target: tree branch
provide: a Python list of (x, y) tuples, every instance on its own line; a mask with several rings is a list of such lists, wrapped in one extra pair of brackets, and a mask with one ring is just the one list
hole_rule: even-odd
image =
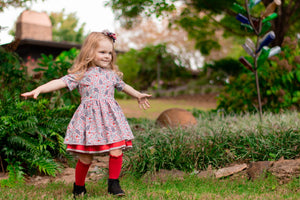
[(289, 12), (293, 13), (297, 12), (296, 11), (300, 6), (300, 1), (299, 0), (295, 2), (294, 6), (291, 5), (292, 0), (290, 2), (290, 3), (292, 10)]
[(214, 23), (222, 27), (227, 31), (233, 34), (235, 34), (239, 36), (243, 36), (244, 38), (245, 34), (243, 33), (244, 34), (237, 32), (236, 33), (233, 29), (223, 25), (223, 24), (219, 22), (214, 18), (210, 15), (209, 15), (206, 13), (205, 12), (206, 16), (207, 16), (214, 21)]

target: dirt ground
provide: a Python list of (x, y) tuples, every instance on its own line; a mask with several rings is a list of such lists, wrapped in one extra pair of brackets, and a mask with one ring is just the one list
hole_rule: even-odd
[(147, 110), (141, 110), (138, 106), (136, 99), (122, 100), (117, 100), (126, 116), (129, 118), (133, 117), (138, 118), (156, 119), (162, 112), (170, 108), (180, 108), (184, 109), (191, 110), (195, 108), (202, 110), (208, 110), (216, 108), (217, 106), (216, 94), (212, 94), (202, 95), (185, 95), (174, 97), (168, 97), (156, 98), (150, 99), (151, 108)]

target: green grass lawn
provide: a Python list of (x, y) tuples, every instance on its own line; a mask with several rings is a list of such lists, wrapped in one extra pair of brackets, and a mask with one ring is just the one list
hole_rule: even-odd
[[(145, 178), (137, 179), (129, 175), (127, 175), (121, 179), (121, 184), (127, 195), (121, 199), (140, 200), (147, 199), (151, 200), (172, 199), (176, 200), (203, 199), (264, 199), (276, 200), (285, 199), (300, 199), (300, 179), (295, 179), (286, 184), (280, 185), (276, 179), (270, 176), (269, 178), (263, 180), (251, 181), (245, 178), (238, 178), (233, 180), (229, 178), (223, 179), (205, 179), (190, 175), (188, 175), (182, 179), (171, 178), (166, 181), (153, 180)], [(13, 188), (0, 188), (0, 199), (5, 200), (24, 200), (57, 199), (72, 199), (72, 184), (65, 184), (61, 182), (56, 183), (51, 183), (44, 185), (35, 186), (31, 185), (24, 185)], [(106, 178), (97, 182), (87, 182), (86, 186), (89, 194), (84, 198), (80, 198), (78, 199), (104, 200), (115, 199), (115, 197), (107, 194), (107, 189)]]

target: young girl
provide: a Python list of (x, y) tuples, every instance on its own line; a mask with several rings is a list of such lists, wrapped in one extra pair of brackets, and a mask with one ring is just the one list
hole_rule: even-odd
[(121, 196), (125, 195), (119, 184), (119, 177), (122, 165), (122, 151), (132, 147), (132, 140), (134, 137), (126, 119), (120, 107), (114, 98), (114, 89), (122, 91), (131, 96), (136, 98), (140, 107), (146, 109), (150, 107), (148, 100), (152, 95), (138, 92), (130, 86), (124, 83), (121, 79), (122, 74), (114, 63), (115, 61), (115, 52), (113, 43), (115, 42), (115, 34), (107, 31), (101, 32), (93, 32), (87, 36), (83, 44), (80, 52), (74, 63), (73, 67), (68, 70), (69, 74), (59, 79), (53, 80), (45, 84), (38, 87), (32, 91), (22, 94), (23, 98), (32, 97), (36, 99), (40, 93), (45, 93), (57, 90), (66, 87), (71, 91), (77, 87), (81, 95), (81, 103), (74, 114), (68, 126), (64, 142), (67, 144), (67, 151), (78, 154), (79, 159), (75, 169), (75, 180), (73, 192), (75, 197), (86, 193), (85, 180), (87, 173), (93, 159), (93, 155), (109, 153), (109, 168), (108, 191), (111, 194)]

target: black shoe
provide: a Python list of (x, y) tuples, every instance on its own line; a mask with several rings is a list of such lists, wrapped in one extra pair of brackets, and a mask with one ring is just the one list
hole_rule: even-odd
[(73, 192), (72, 192), (74, 195), (74, 199), (76, 199), (76, 197), (80, 196), (84, 196), (86, 194), (86, 190), (85, 185), (83, 186), (79, 186), (74, 183), (74, 185)]
[(118, 196), (124, 196), (125, 194), (125, 193), (121, 188), (119, 182), (119, 180), (117, 179), (108, 179), (108, 193)]

